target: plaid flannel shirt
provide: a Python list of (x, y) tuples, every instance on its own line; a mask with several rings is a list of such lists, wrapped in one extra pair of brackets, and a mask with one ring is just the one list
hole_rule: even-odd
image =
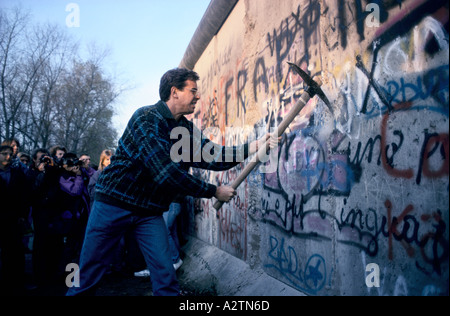
[[(224, 147), (211, 142), (202, 136), (201, 132), (188, 120), (183, 116), (177, 122), (164, 101), (159, 101), (157, 104), (140, 108), (133, 115), (119, 141), (118, 147), (110, 165), (102, 171), (96, 185), (96, 199), (110, 204), (137, 211), (143, 211), (147, 214), (160, 214), (168, 209), (169, 205), (177, 195), (187, 195), (202, 198), (212, 198), (216, 191), (216, 186), (203, 181), (189, 173), (190, 167), (219, 171), (230, 169), (238, 164), (248, 157), (248, 144), (235, 147)], [(190, 151), (188, 161), (174, 162), (171, 158), (171, 149), (180, 139), (171, 139), (171, 131), (177, 127), (182, 127), (189, 131), (190, 146), (185, 146), (180, 149)], [(207, 146), (214, 147), (215, 160), (203, 159), (200, 152)], [(194, 135), (200, 135), (200, 139), (195, 139)], [(195, 142), (201, 146), (194, 146)]]

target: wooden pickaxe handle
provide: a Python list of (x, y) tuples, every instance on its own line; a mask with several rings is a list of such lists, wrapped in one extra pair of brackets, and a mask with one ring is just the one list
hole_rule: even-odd
[[(282, 135), (287, 128), (308, 102), (311, 98), (311, 93), (313, 97), (315, 94), (307, 91), (302, 94), (301, 97), (283, 120), (273, 133), (276, 138)], [(268, 141), (257, 152), (256, 160), (249, 162), (238, 177), (234, 181), (231, 185), (232, 189), (237, 189), (237, 188), (256, 166), (258, 166), (262, 158), (267, 154), (268, 146)], [(213, 206), (217, 211), (221, 208), (224, 202), (217, 200)], [(323, 84), (318, 77), (315, 80), (319, 87)]]

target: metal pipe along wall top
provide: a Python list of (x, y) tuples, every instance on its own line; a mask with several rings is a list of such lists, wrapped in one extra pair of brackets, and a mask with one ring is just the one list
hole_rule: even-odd
[(218, 32), (234, 7), (239, 0), (212, 0), (208, 7), (193, 36), (186, 50), (183, 58), (179, 66), (182, 68), (193, 69), (198, 60), (212, 39)]

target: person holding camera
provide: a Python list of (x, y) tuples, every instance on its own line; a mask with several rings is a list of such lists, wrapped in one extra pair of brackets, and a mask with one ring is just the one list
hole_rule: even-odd
[(32, 175), (33, 181), (31, 208), (31, 212), (34, 230), (34, 236), (32, 253), (33, 273), (36, 285), (42, 288), (50, 285), (57, 281), (58, 267), (61, 255), (64, 245), (64, 240), (60, 233), (59, 235), (61, 207), (59, 178), (61, 173), (60, 169), (54, 162), (48, 150), (44, 148), (37, 148), (32, 155), (32, 163), (30, 169)]
[(59, 182), (61, 190), (62, 212), (62, 218), (65, 225), (64, 232), (66, 240), (64, 249), (62, 265), (64, 268), (66, 264), (73, 263), (77, 263), (83, 240), (88, 217), (90, 210), (90, 206), (88, 189), (89, 177), (86, 170), (83, 167), (83, 161), (80, 160), (75, 153), (65, 153), (62, 159), (63, 170), (60, 177)]
[[(0, 215), (0, 296), (6, 295), (18, 295), (23, 294), (25, 283), (25, 248), (22, 242), (22, 225), (26, 218), (29, 207), (28, 195), (22, 193), (31, 191), (31, 186), (24, 168), (12, 165), (13, 155), (13, 148), (7, 144), (0, 146), (0, 200), (4, 203), (1, 210)], [(12, 204), (7, 202), (12, 200)]]

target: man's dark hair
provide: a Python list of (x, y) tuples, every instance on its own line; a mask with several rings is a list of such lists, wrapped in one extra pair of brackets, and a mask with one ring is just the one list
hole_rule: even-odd
[(68, 152), (63, 155), (63, 159), (77, 159), (78, 157), (75, 153), (69, 152)]
[(39, 148), (34, 150), (32, 156), (33, 160), (36, 160), (37, 158), (38, 153), (44, 153), (44, 155), (50, 156), (49, 151), (47, 149), (43, 148)]
[(68, 167), (79, 166), (83, 164), (83, 162), (79, 160), (78, 156), (74, 153), (70, 152), (66, 153), (65, 153), (62, 158), (63, 164), (70, 166)]
[(6, 150), (10, 150), (12, 154), (13, 150), (13, 148), (11, 146), (7, 145), (1, 145), (0, 147), (0, 151), (4, 151), (6, 148)]
[(175, 87), (180, 90), (184, 89), (187, 80), (195, 81), (199, 81), (199, 75), (194, 71), (182, 68), (176, 68), (166, 72), (162, 77), (160, 83), (160, 87), (159, 92), (161, 100), (165, 102), (169, 100), (171, 92), (171, 87)]

